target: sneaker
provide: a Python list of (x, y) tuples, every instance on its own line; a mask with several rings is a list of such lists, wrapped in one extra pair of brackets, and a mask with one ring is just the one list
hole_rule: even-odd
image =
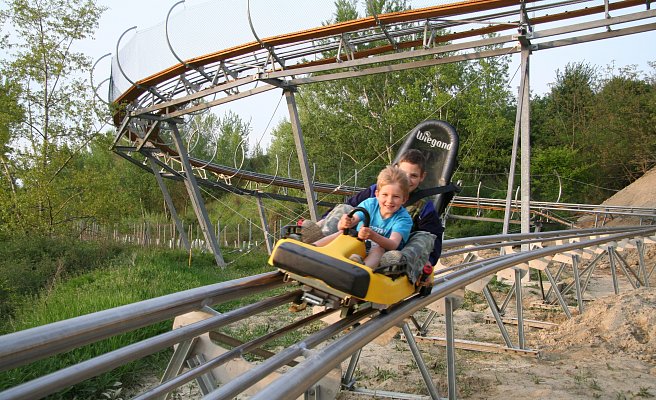
[(360, 264), (364, 264), (364, 260), (363, 259), (360, 255), (356, 254), (352, 254), (349, 258), (350, 260)]
[(324, 237), (320, 227), (316, 222), (309, 220), (303, 220), (301, 227), (301, 238), (302, 242), (307, 243), (313, 243), (320, 239)]
[(378, 267), (374, 271), (374, 272), (389, 276), (395, 276), (400, 275), (406, 273), (407, 261), (405, 257), (401, 251), (396, 250), (392, 250), (384, 253), (382, 257)]

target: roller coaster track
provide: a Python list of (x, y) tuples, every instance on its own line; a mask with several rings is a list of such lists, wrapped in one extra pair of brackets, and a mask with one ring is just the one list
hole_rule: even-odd
[[(244, 180), (250, 182), (259, 183), (292, 189), (303, 190), (303, 183), (301, 179), (287, 178), (229, 167), (210, 162), (208, 163), (191, 157), (192, 164), (204, 166), (193, 170), (199, 185), (207, 188), (220, 190), (239, 195), (257, 196), (272, 199), (303, 203), (305, 199), (289, 195), (246, 188), (232, 184), (232, 180)], [(577, 217), (588, 215), (600, 216), (604, 219), (599, 224), (616, 217), (636, 217), (648, 224), (656, 220), (656, 209), (645, 207), (613, 206), (552, 202), (530, 201), (531, 214), (567, 227), (576, 227), (577, 223), (555, 213), (565, 213)], [(455, 208), (495, 211), (504, 211), (505, 201), (501, 199), (461, 196), (455, 196), (451, 204)], [(155, 149), (150, 149), (159, 155), (155, 161), (160, 169), (160, 175), (164, 178), (183, 181), (184, 177), (179, 161), (171, 157), (165, 157)], [(315, 182), (312, 185), (317, 193), (350, 196), (366, 188), (362, 187)], [(116, 146), (114, 152), (150, 174), (154, 172), (132, 154), (136, 151), (134, 147)], [(519, 201), (511, 201), (511, 212), (519, 212), (520, 206)], [(328, 201), (317, 201), (318, 205), (332, 207), (336, 203)], [(455, 218), (466, 218), (453, 213), (448, 217)], [(471, 218), (481, 220), (485, 218), (478, 216)], [(215, 179), (210, 178), (213, 174)]]
[[(291, 104), (296, 86), (488, 57), (540, 50), (654, 30), (655, 9), (610, 18), (608, 12), (646, 6), (644, 0), (620, 0), (586, 7), (586, 1), (539, 1), (527, 4), (517, 0), (474, 0), (370, 17), (261, 39), (181, 61), (148, 76), (133, 75), (122, 68), (120, 53), (115, 55), (109, 99), (116, 107), (112, 117), (117, 130), (113, 148), (118, 154), (143, 168), (143, 159), (135, 157), (136, 153), (149, 158), (165, 177), (193, 181), (190, 188), (199, 203), (196, 183), (236, 193), (256, 195), (257, 191), (239, 188), (229, 183), (232, 178), (289, 188), (308, 189), (308, 177), (300, 181), (226, 167), (186, 155), (177, 128), (187, 117), (231, 101), (275, 89), (282, 89)], [(432, 399), (439, 396), (404, 320), (423, 308), (497, 272), (513, 267), (518, 275), (522, 265), (560, 255), (573, 258), (600, 249), (612, 262), (615, 249), (631, 245), (644, 257), (644, 246), (655, 243), (656, 226), (638, 226), (468, 238), (444, 242), (445, 253), (469, 252), (492, 247), (507, 248), (507, 253), (490, 259), (470, 260), (437, 276), (432, 292), (426, 297), (413, 296), (385, 310), (370, 307), (348, 310), (341, 319), (315, 332), (264, 360), (242, 375), (206, 393), (206, 399), (228, 399), (255, 387), (264, 377), (286, 365), (284, 376), (253, 393), (253, 399), (294, 399), (308, 391), (333, 368), (391, 327), (402, 325)], [(183, 347), (199, 336), (273, 308), (299, 301), (302, 292), (277, 271), (180, 292), (2, 336), (0, 340), (0, 371), (12, 369), (126, 332), (183, 315), (229, 301), (283, 286), (288, 290), (279, 295), (265, 294), (262, 300), (141, 341), (0, 392), (0, 399), (38, 399), (176, 344)], [(331, 311), (300, 319), (263, 336), (234, 347), (227, 355), (211, 359), (141, 394), (139, 398), (157, 398), (245, 352), (256, 352), (266, 342), (316, 320)], [(621, 263), (617, 266), (633, 286), (648, 285), (653, 271), (642, 258), (638, 272)], [(314, 191), (344, 195), (354, 192), (355, 187), (315, 184)], [(499, 207), (495, 200), (472, 200), (457, 198), (463, 206)], [(455, 398), (455, 373), (451, 367), (447, 373), (449, 398)], [(583, 24), (574, 18), (605, 15)], [(491, 32), (500, 34), (495, 38), (476, 39)], [(523, 348), (521, 335), (517, 346), (506, 340), (508, 347)], [(521, 279), (514, 285), (521, 300)], [(555, 291), (564, 311), (569, 308)], [(297, 117), (295, 106), (290, 106), (290, 116)], [(631, 23), (635, 25), (615, 29), (615, 25)], [(575, 286), (579, 302), (582, 288)], [(559, 27), (537, 30), (548, 24)], [(614, 27), (600, 33), (593, 30)], [(491, 50), (480, 50), (486, 46), (497, 47)], [(522, 252), (512, 250), (521, 244)]]
[[(121, 156), (145, 169), (149, 163), (152, 174), (184, 181), (203, 233), (220, 266), (224, 265), (198, 185), (221, 189), (235, 194), (257, 196), (264, 231), (268, 231), (260, 199), (265, 198), (303, 202), (301, 198), (287, 195), (286, 188), (303, 191), (311, 219), (318, 219), (316, 193), (348, 195), (356, 191), (357, 182), (350, 186), (315, 182), (310, 170), (294, 93), (302, 85), (387, 73), (491, 57), (522, 53), (523, 81), (528, 79), (527, 56), (533, 52), (656, 30), (655, 13), (644, 0), (616, 0), (598, 4), (583, 0), (541, 0), (528, 3), (518, 0), (471, 0), (383, 14), (266, 37), (259, 36), (251, 20), (251, 8), (246, 6), (244, 29), (249, 28), (255, 40), (183, 59), (171, 47), (167, 18), (165, 34), (160, 37), (134, 38), (135, 43), (155, 48), (163, 43), (167, 44), (159, 58), (169, 60), (172, 54), (177, 61), (154, 72), (129, 68), (128, 57), (139, 57), (134, 51), (119, 51), (122, 34), (113, 57), (109, 103), (113, 104), (112, 117), (117, 133), (112, 148)], [(233, 168), (194, 156), (193, 149), (186, 149), (182, 127), (197, 115), (214, 107), (274, 89), (281, 90), (287, 101), (302, 180)], [(529, 195), (522, 193), (522, 231), (527, 233), (529, 214), (571, 226), (576, 226), (550, 209), (529, 204)], [(498, 205), (491, 200), (486, 204), (477, 203), (477, 209), (498, 210)], [(527, 112), (518, 113), (518, 123), (529, 125)], [(522, 163), (528, 160), (530, 144), (522, 146)], [(254, 189), (232, 184), (233, 179), (249, 183)], [(523, 167), (521, 180), (530, 181), (528, 170)], [(462, 199), (457, 199), (457, 207), (473, 207)], [(230, 5), (236, 9), (249, 3), (241, 1)], [(522, 141), (529, 133), (525, 126), (521, 129)], [(167, 205), (175, 216), (172, 200), (167, 200)], [(184, 234), (181, 222), (176, 222), (180, 235)], [(528, 190), (529, 184), (522, 184), (522, 190)], [(168, 190), (160, 183), (163, 192)], [(275, 191), (283, 188), (284, 194)]]
[[(184, 118), (215, 106), (273, 89), (292, 90), (301, 85), (480, 58), (504, 55), (519, 52), (517, 29), (530, 29), (525, 39), (532, 41), (531, 50), (535, 51), (636, 33), (656, 29), (656, 24), (647, 23), (656, 16), (656, 10), (647, 10), (611, 18), (606, 14), (604, 19), (577, 24), (575, 19), (644, 6), (644, 0), (621, 0), (602, 5), (589, 6), (587, 1), (538, 1), (526, 6), (519, 0), (476, 0), (441, 5), (369, 17), (260, 39), (186, 60), (146, 77), (121, 66), (121, 53), (115, 54), (110, 101), (116, 106), (113, 118), (118, 131), (113, 149), (128, 160), (132, 154), (147, 152), (168, 160), (179, 160), (179, 152), (171, 147), (170, 124), (184, 123)], [(260, 184), (299, 189), (305, 188), (301, 181), (231, 168), (191, 157), (191, 167), (220, 180), (230, 176)], [(354, 188), (316, 184), (316, 192), (348, 195)], [(632, 22), (637, 26), (610, 30), (605, 33), (574, 36), (581, 32)], [(545, 41), (548, 37), (570, 35), (568, 39)], [(482, 39), (476, 38), (489, 33), (500, 33), (498, 37)], [(508, 20), (520, 14), (531, 15), (530, 19)], [(494, 50), (479, 50), (485, 46), (499, 46)], [(538, 29), (560, 23), (559, 28)], [(126, 146), (119, 145), (121, 139), (130, 143)], [(380, 63), (392, 63), (381, 68)], [(350, 47), (351, 52), (339, 51)]]
[[(537, 217), (541, 217), (546, 220), (556, 222), (568, 227), (578, 227), (577, 223), (562, 216), (565, 213), (576, 218), (586, 215), (591, 215), (595, 216), (595, 225), (602, 225), (608, 220), (619, 217), (633, 217), (639, 219), (641, 223), (648, 224), (653, 224), (656, 219), (656, 209), (647, 207), (638, 207), (603, 205), (596, 205), (569, 203), (531, 201), (530, 206), (531, 214)], [(505, 211), (505, 200), (500, 199), (457, 196), (453, 198), (452, 206), (458, 208), (464, 208), (480, 210)], [(520, 211), (520, 203), (514, 200), (511, 204), (511, 211), (515, 213)], [(458, 216), (450, 216), (453, 218), (458, 218)], [(601, 217), (602, 221), (597, 220)], [(556, 214), (557, 211), (561, 215)]]
[[(304, 393), (341, 362), (391, 327), (403, 325), (403, 321), (428, 305), (499, 271), (560, 254), (574, 255), (600, 248), (610, 253), (621, 246), (632, 244), (640, 251), (644, 251), (644, 246), (656, 243), (656, 226), (619, 227), (474, 237), (444, 241), (445, 255), (474, 252), (480, 249), (542, 244), (529, 250), (461, 264), (437, 276), (431, 293), (425, 297), (411, 297), (381, 312), (375, 308), (363, 307), (351, 311), (336, 322), (317, 331), (266, 359), (235, 379), (206, 394), (205, 399), (229, 399), (251, 388), (272, 372), (287, 364), (287, 370), (282, 376), (253, 395), (253, 399), (293, 399)], [(285, 285), (289, 287), (288, 291), (221, 314), (215, 313), (212, 317), (130, 345), (0, 392), (0, 399), (33, 399), (43, 397), (122, 365), (177, 344), (183, 344), (202, 334), (262, 312), (298, 300), (301, 293), (277, 271), (184, 291), (10, 334), (0, 337), (0, 370), (11, 369), (91, 343), (193, 311)], [(225, 355), (211, 360), (141, 394), (138, 399), (156, 398), (226, 362), (230, 359), (255, 350), (271, 339), (295, 330), (335, 310), (328, 310), (315, 316), (305, 317), (264, 336), (239, 345)], [(655, 268), (641, 261), (640, 270), (627, 272), (628, 265), (620, 268), (632, 285), (647, 286)], [(429, 375), (425, 380), (431, 394), (436, 399), (432, 379)], [(417, 362), (422, 365), (421, 356), (415, 355)], [(409, 328), (404, 324), (404, 333), (408, 336)]]
[[(484, 43), (473, 42), (465, 45), (446, 46), (437, 53), (446, 53), (484, 44), (498, 44), (516, 41), (516, 30), (521, 24), (519, 20), (507, 21), (511, 17), (517, 16), (521, 2), (516, 0), (477, 0), (447, 4), (369, 17), (261, 39), (183, 61), (148, 77), (136, 76), (128, 78), (122, 69), (113, 71), (114, 81), (134, 81), (125, 91), (113, 87), (110, 102), (129, 105), (127, 109), (118, 109), (115, 115), (115, 124), (121, 127), (124, 117), (142, 116), (153, 119), (173, 118), (229, 101), (276, 88), (310, 83), (314, 81), (309, 74), (337, 70), (345, 71), (353, 67), (363, 67), (383, 61), (402, 60), (436, 53), (427, 48), (439, 43), (449, 43), (496, 32), (512, 32), (512, 35), (502, 36)], [(564, 23), (577, 18), (644, 5), (642, 0), (621, 0), (608, 3), (607, 8), (603, 5), (585, 6), (586, 1), (566, 1), (556, 2), (543, 0), (526, 7), (526, 12), (533, 15), (527, 23), (534, 27), (557, 23)], [(558, 32), (551, 30), (531, 35), (535, 39), (543, 39), (550, 35), (568, 33), (594, 28), (594, 24), (579, 24)], [(231, 95), (231, 90), (250, 84), (255, 79), (267, 84), (252, 91)], [(354, 36), (347, 44), (355, 50), (351, 53), (339, 52), (344, 43), (346, 32)], [(198, 105), (197, 100), (222, 93), (227, 97)], [(331, 73), (315, 81), (350, 77)], [(534, 49), (566, 45), (566, 43), (547, 42)], [(436, 35), (435, 30), (450, 29), (451, 33)], [(609, 19), (596, 25), (607, 26), (614, 21)], [(275, 54), (276, 64), (271, 62), (271, 54)], [(599, 39), (588, 37), (576, 42)], [(200, 88), (194, 93), (188, 93), (193, 87)], [(650, 25), (636, 31), (651, 30)], [(652, 12), (637, 18), (653, 16)], [(226, 70), (226, 63), (235, 66)], [(396, 51), (396, 55), (381, 56)], [(563, 7), (570, 7), (566, 12), (562, 12)]]

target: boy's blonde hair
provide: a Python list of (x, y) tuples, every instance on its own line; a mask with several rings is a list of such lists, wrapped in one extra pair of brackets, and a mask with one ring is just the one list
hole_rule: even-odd
[(395, 183), (399, 185), (405, 197), (407, 198), (409, 194), (409, 181), (405, 172), (395, 167), (389, 166), (382, 170), (379, 174), (377, 178), (377, 188), (380, 189), (386, 185)]

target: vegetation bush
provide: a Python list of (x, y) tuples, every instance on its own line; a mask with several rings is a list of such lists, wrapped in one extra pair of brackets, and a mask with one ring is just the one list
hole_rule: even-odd
[(42, 289), (49, 290), (59, 281), (105, 266), (124, 252), (128, 248), (112, 243), (82, 242), (68, 238), (53, 238), (37, 236), (20, 236), (0, 235), (0, 298), (0, 326), (13, 315), (16, 305), (21, 302), (24, 297), (36, 295)]
[[(13, 318), (5, 321), (0, 328), (3, 333), (18, 331), (184, 290), (270, 271), (266, 263), (267, 254), (252, 252), (246, 256), (239, 252), (228, 253), (223, 256), (230, 265), (223, 269), (216, 266), (213, 255), (194, 251), (190, 256), (186, 251), (125, 248), (118, 248), (112, 259), (101, 262), (94, 258), (98, 253), (87, 250), (87, 265), (101, 265), (94, 270), (89, 269), (74, 276), (66, 275), (70, 279), (45, 277), (45, 282), (52, 282), (36, 294), (23, 296), (22, 301), (14, 304)], [(172, 321), (165, 321), (92, 344), (12, 370), (0, 372), (0, 391), (74, 364), (170, 330)], [(162, 370), (172, 353), (167, 350), (133, 362), (67, 389), (49, 397), (58, 399), (71, 398), (101, 398), (103, 392), (119, 381), (123, 387), (131, 386), (145, 371)], [(58, 259), (47, 252), (54, 249), (57, 254), (77, 253), (73, 247), (100, 246), (86, 243), (58, 242), (58, 245), (46, 246), (39, 259)], [(236, 307), (239, 302), (251, 302), (252, 298), (222, 304), (218, 309), (222, 311)], [(12, 248), (20, 251), (20, 245), (16, 242)], [(85, 260), (80, 254), (79, 264), (85, 264)]]

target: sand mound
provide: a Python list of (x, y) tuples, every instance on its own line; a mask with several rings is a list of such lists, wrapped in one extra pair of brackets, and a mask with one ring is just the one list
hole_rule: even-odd
[(587, 307), (583, 314), (575, 317), (562, 324), (556, 329), (542, 333), (541, 342), (545, 350), (563, 351), (573, 347), (586, 346), (598, 348), (612, 354), (621, 353), (635, 357), (641, 360), (656, 363), (656, 288), (641, 288), (624, 293), (617, 296), (613, 295), (598, 299)]
[[(601, 206), (618, 206), (656, 208), (656, 168), (651, 169), (641, 177), (603, 202)], [(605, 225), (614, 226), (635, 225), (639, 225), (641, 221), (639, 217), (621, 216), (606, 222)], [(580, 218), (577, 224), (581, 227), (589, 227), (593, 225), (595, 220), (594, 216), (589, 215)], [(604, 209), (600, 206), (599, 211)]]
[(641, 177), (603, 202), (602, 205), (624, 206), (641, 207), (648, 207), (652, 208), (656, 207), (656, 168), (653, 168)]

